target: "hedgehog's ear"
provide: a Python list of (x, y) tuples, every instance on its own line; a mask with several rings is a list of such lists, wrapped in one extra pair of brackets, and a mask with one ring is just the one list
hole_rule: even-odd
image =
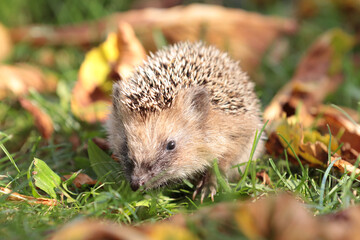
[(191, 87), (193, 88), (186, 89), (184, 90), (183, 97), (182, 108), (184, 108), (186, 114), (190, 114), (191, 116), (192, 117), (197, 116), (200, 118), (205, 118), (207, 115), (209, 111), (210, 105), (210, 99), (208, 91), (205, 88), (201, 87)]

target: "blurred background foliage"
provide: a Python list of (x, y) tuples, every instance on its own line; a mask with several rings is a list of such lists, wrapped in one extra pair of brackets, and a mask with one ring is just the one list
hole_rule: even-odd
[[(229, 7), (240, 8), (265, 14), (297, 18), (300, 24), (299, 32), (282, 43), (288, 45), (286, 55), (280, 62), (272, 63), (265, 57), (258, 74), (252, 77), (258, 83), (260, 96), (264, 105), (268, 104), (279, 88), (290, 79), (297, 63), (307, 48), (318, 35), (331, 28), (339, 27), (353, 35), (358, 29), (359, 23), (359, 14), (355, 0), (340, 4), (338, 0), (329, 1), (325, 0), (209, 0), (198, 1), (186, 0), (104, 0), (92, 1), (70, 0), (54, 0), (50, 1), (44, 0), (29, 1), (25, 0), (14, 0), (10, 1), (0, 0), (0, 22), (8, 27), (15, 27), (33, 24), (69, 25), (85, 21), (95, 20), (113, 13), (148, 7), (171, 7), (177, 5), (195, 3), (217, 4)], [(360, 77), (352, 59), (356, 55), (352, 55), (344, 62), (345, 66), (346, 81), (339, 91), (328, 99), (336, 104), (349, 106), (357, 109), (360, 98), (359, 81)], [(57, 63), (51, 68), (61, 71), (63, 79), (72, 82), (76, 76), (76, 72), (84, 56), (84, 50), (72, 47), (56, 47), (57, 58), (53, 60)], [(40, 49), (33, 48), (25, 44), (18, 44), (9, 62), (28, 61), (38, 63), (42, 58), (46, 58), (48, 52), (55, 50), (44, 47)]]

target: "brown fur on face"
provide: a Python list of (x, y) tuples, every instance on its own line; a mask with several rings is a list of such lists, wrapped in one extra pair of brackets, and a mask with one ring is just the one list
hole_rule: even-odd
[[(116, 155), (120, 158), (124, 168), (124, 172), (133, 187), (145, 185), (146, 188), (152, 188), (172, 182), (191, 177), (206, 170), (210, 162), (215, 156), (212, 155), (207, 143), (206, 128), (206, 121), (209, 115), (210, 105), (208, 94), (205, 89), (200, 88), (183, 89), (178, 95), (171, 108), (149, 114), (145, 117), (136, 112), (129, 111), (119, 102), (119, 108), (116, 115), (112, 115), (107, 126), (111, 129), (109, 139)], [(175, 148), (168, 151), (167, 146), (171, 140), (175, 142)], [(119, 133), (113, 129), (121, 129)]]
[[(231, 115), (214, 108), (210, 101), (208, 91), (202, 87), (193, 87), (180, 90), (171, 107), (160, 111), (153, 112), (143, 116), (138, 112), (129, 111), (122, 103), (119, 87), (114, 86), (114, 106), (108, 123), (109, 139), (115, 154), (122, 163), (125, 175), (130, 182), (134, 190), (143, 185), (148, 189), (185, 179), (191, 179), (199, 173), (204, 173), (210, 166), (215, 158), (219, 160), (219, 166), (223, 173), (233, 175), (233, 173), (229, 170), (231, 166), (248, 160), (255, 131), (261, 124), (261, 120), (256, 116), (248, 114)], [(173, 150), (168, 150), (167, 146), (170, 141), (174, 141), (176, 146)]]

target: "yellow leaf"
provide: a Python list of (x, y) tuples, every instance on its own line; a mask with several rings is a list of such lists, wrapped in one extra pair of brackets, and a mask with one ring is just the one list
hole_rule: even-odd
[(91, 92), (97, 87), (101, 87), (106, 81), (109, 73), (111, 69), (110, 67), (110, 63), (115, 62), (119, 55), (119, 52), (117, 46), (117, 38), (115, 33), (110, 33), (105, 42), (98, 47), (94, 48), (87, 53), (79, 71), (79, 78), (85, 90)]
[(189, 239), (194, 240), (198, 239), (196, 236), (186, 229), (175, 225), (168, 224), (164, 223), (166, 224), (162, 224), (154, 225), (151, 229), (151, 231), (149, 235), (150, 239), (159, 240), (187, 240)]
[(248, 210), (248, 206), (242, 206), (238, 208), (234, 215), (234, 217), (236, 222), (238, 226), (238, 227), (245, 236), (250, 239), (259, 239), (260, 235), (256, 226), (256, 223), (254, 218), (252, 215)]

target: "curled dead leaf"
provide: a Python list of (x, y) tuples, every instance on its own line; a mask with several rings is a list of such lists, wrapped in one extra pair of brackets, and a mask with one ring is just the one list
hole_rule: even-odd
[[(16, 42), (21, 41), (26, 41), (35, 44), (78, 44), (82, 45), (91, 42), (99, 42), (109, 31), (109, 29), (115, 29), (119, 22), (128, 22), (134, 29), (136, 34), (144, 46), (147, 51), (156, 51), (156, 46), (155, 41), (153, 36), (154, 30), (161, 30), (168, 43), (173, 43), (187, 40), (192, 41), (203, 40), (209, 43), (229, 52), (234, 58), (242, 61), (242, 65), (245, 70), (250, 71), (255, 69), (269, 45), (282, 34), (291, 34), (295, 32), (297, 27), (295, 21), (282, 18), (264, 16), (256, 13), (247, 12), (243, 10), (226, 8), (220, 6), (201, 4), (191, 4), (187, 6), (177, 6), (172, 8), (164, 9), (149, 8), (140, 10), (134, 10), (122, 13), (118, 13), (92, 23), (85, 23), (77, 25), (60, 27), (56, 28), (51, 26), (33, 26), (16, 28), (11, 30), (12, 39)], [(32, 32), (36, 29), (36, 37)]]
[(17, 97), (26, 95), (31, 87), (39, 92), (51, 92), (55, 90), (57, 81), (55, 77), (50, 75), (45, 75), (39, 68), (26, 64), (19, 64), (15, 65), (0, 65), (0, 100), (6, 97)]
[(325, 124), (329, 125), (333, 135), (339, 135), (339, 141), (341, 142), (350, 144), (351, 148), (352, 148), (358, 152), (360, 152), (360, 125), (355, 123), (345, 116), (339, 110), (331, 111), (328, 109), (322, 112), (322, 116), (323, 120), (318, 124), (319, 128), (327, 128)]
[(7, 200), (14, 201), (26, 202), (32, 205), (41, 204), (43, 205), (54, 206), (59, 204), (56, 199), (39, 198), (35, 198), (30, 196), (23, 195), (12, 191), (12, 190), (8, 188), (0, 187), (0, 195), (8, 194), (7, 199)]
[(360, 180), (360, 169), (356, 167), (352, 164), (347, 161), (340, 159), (334, 163), (334, 167), (336, 167), (342, 173), (348, 173), (346, 174), (351, 175), (354, 171), (356, 176), (358, 177), (356, 178)]
[(66, 225), (61, 229), (54, 234), (48, 239), (53, 240), (60, 240), (69, 239), (84, 240), (101, 239), (124, 240), (122, 239), (131, 240), (136, 240), (143, 239), (145, 240), (150, 239), (144, 234), (131, 227), (122, 227), (116, 224), (109, 222), (105, 221), (87, 220), (77, 221), (71, 222)]
[(299, 64), (294, 76), (288, 84), (287, 84), (278, 92), (264, 112), (264, 119), (272, 120), (281, 118), (284, 112), (286, 116), (293, 116), (297, 110), (301, 113), (298, 114), (301, 123), (305, 126), (309, 126), (313, 123), (314, 115), (317, 111), (317, 108), (328, 94), (336, 90), (339, 85), (342, 81), (341, 68), (341, 63), (343, 55), (351, 49), (354, 43), (354, 39), (349, 35), (338, 29), (333, 29), (320, 36), (309, 49)]
[(109, 150), (110, 148), (109, 144), (107, 140), (103, 138), (96, 137), (92, 139), (95, 144), (101, 149), (105, 151)]
[(141, 65), (146, 57), (146, 53), (144, 48), (140, 42), (137, 38), (134, 31), (128, 23), (122, 22), (118, 24), (117, 38), (118, 48), (120, 55), (114, 68), (114, 71), (121, 77), (118, 79), (125, 79), (130, 76), (134, 68), (135, 67)]
[(263, 170), (261, 171), (256, 173), (256, 177), (261, 180), (264, 185), (267, 185), (272, 186), (272, 183), (270, 177), (268, 175), (265, 170)]
[[(94, 48), (87, 53), (79, 71), (78, 80), (72, 92), (71, 107), (73, 113), (80, 119), (91, 123), (99, 121), (104, 121), (109, 113), (109, 107), (111, 103), (110, 96), (113, 82), (109, 76), (115, 73), (119, 76), (128, 76), (136, 64), (143, 60), (145, 53), (140, 43), (137, 39), (131, 27), (125, 23), (120, 23), (118, 34), (110, 33), (105, 42), (98, 47)], [(115, 66), (113, 70), (111, 66)]]
[[(72, 183), (78, 188), (81, 188), (83, 184), (84, 185), (95, 185), (97, 182), (97, 180), (94, 180), (86, 174), (82, 173), (79, 173), (73, 181)], [(73, 175), (64, 175), (63, 177), (66, 179), (68, 179)]]
[(30, 113), (34, 118), (34, 122), (36, 127), (39, 131), (43, 138), (48, 139), (51, 137), (54, 131), (53, 123), (51, 117), (37, 106), (30, 101), (24, 98), (19, 98), (19, 101), (22, 107)]
[[(266, 144), (266, 148), (270, 154), (281, 155), (283, 154), (283, 149), (287, 150), (288, 155), (293, 162), (297, 163), (296, 156), (303, 162), (311, 165), (309, 166), (321, 166), (325, 167), (328, 161), (328, 146), (330, 142), (330, 134), (321, 134), (317, 131), (313, 129), (303, 129), (303, 126), (299, 122), (292, 123), (292, 118), (284, 119), (276, 121), (276, 130), (269, 134), (269, 139)], [(341, 155), (341, 151), (339, 149), (339, 144), (336, 138), (331, 138), (331, 151), (336, 151), (337, 154)], [(293, 152), (288, 144), (290, 144), (294, 152)]]

